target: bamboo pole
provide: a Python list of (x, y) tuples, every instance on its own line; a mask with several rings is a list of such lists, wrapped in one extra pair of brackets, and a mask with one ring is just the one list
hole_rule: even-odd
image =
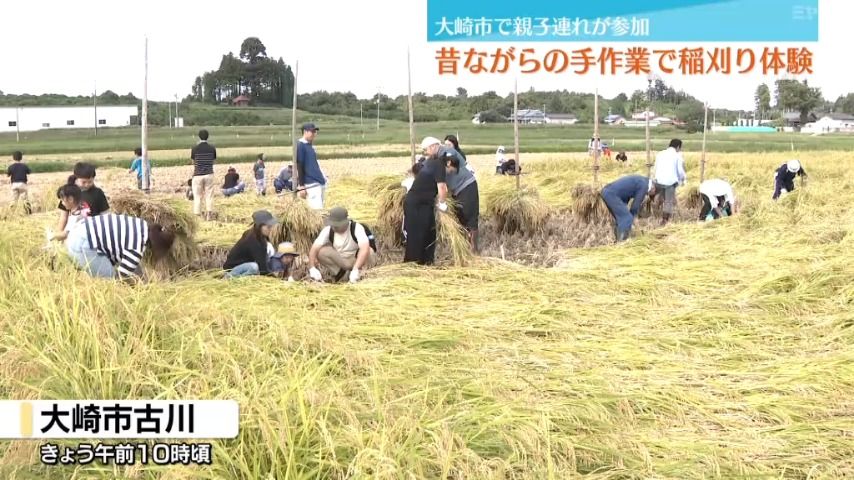
[(598, 176), (600, 152), (601, 144), (599, 130), (599, 113), (598, 88), (596, 88), (594, 96), (594, 140), (593, 144), (594, 152), (593, 178), (594, 186), (598, 186), (599, 181)]
[(704, 128), (702, 142), (701, 164), (700, 169), (700, 184), (704, 181), (706, 161), (706, 141), (707, 131), (708, 109), (708, 104), (706, 102), (704, 112)]
[(516, 190), (521, 189), (520, 174), (520, 162), (519, 137), (518, 114), (518, 79), (514, 81), (514, 134), (515, 156)]
[(409, 119), (409, 133), (410, 139), (411, 163), (414, 165), (416, 161), (415, 136), (414, 121), (414, 114), (411, 81), (411, 74), (410, 51), (408, 47), (407, 52), (407, 62), (408, 84), (408, 97)]
[[(150, 192), (150, 163), (147, 144), (148, 136), (148, 99), (147, 94), (148, 72), (148, 39), (146, 36), (145, 41), (144, 66), (144, 83), (142, 109), (141, 136), (142, 162), (142, 182), (143, 190), (146, 194)], [(97, 126), (97, 118), (96, 123)]]
[(292, 174), (293, 178), (293, 195), (296, 199), (299, 182), (299, 170), (297, 164), (297, 148), (298, 142), (296, 134), (297, 89), (298, 69), (298, 59), (295, 63), (293, 92), (292, 107), (292, 127), (291, 131), (292, 143), (292, 160), (293, 170)]

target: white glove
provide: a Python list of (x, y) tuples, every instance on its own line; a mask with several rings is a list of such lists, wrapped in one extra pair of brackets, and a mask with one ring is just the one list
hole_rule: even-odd
[(52, 229), (46, 226), (45, 230), (46, 240), (46, 244), (50, 244), (54, 237), (54, 233)]
[(309, 274), (312, 280), (317, 281), (322, 281), (322, 276), (320, 270), (315, 267), (311, 267), (309, 271)]
[(291, 276), (289, 276), (287, 280), (287, 282), (295, 282), (294, 278)]
[(448, 207), (447, 203), (443, 202), (439, 202), (437, 205), (440, 211), (445, 212), (447, 212), (448, 208)]
[(360, 278), (360, 272), (358, 268), (353, 268), (350, 273), (349, 278), (350, 283), (356, 283)]

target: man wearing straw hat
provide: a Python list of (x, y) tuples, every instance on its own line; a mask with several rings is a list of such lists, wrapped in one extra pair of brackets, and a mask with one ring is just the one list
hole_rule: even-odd
[(335, 281), (340, 281), (349, 270), (349, 282), (356, 283), (361, 277), (362, 272), (367, 268), (373, 254), (369, 233), (363, 225), (350, 219), (347, 210), (342, 207), (333, 207), (329, 213), (329, 225), (322, 230), (311, 247), (309, 254), (310, 277), (316, 281), (322, 281), (322, 275), (318, 267), (320, 264), (336, 272)]
[(664, 200), (662, 225), (666, 224), (670, 219), (674, 212), (676, 204), (676, 190), (678, 186), (684, 185), (686, 180), (686, 176), (682, 154), (682, 141), (678, 139), (673, 139), (667, 148), (656, 155), (654, 170), (654, 179), (656, 190), (664, 195)]
[[(656, 193), (656, 186), (649, 178), (638, 175), (629, 175), (621, 178), (607, 185), (602, 189), (601, 196), (615, 221), (615, 235), (617, 243), (626, 240), (630, 233), (632, 225), (644, 201), (647, 196), (653, 197)], [(631, 208), (627, 205), (631, 202)]]

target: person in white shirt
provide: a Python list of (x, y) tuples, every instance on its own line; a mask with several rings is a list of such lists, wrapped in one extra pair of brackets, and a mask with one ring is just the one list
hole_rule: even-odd
[(699, 221), (703, 221), (720, 218), (724, 216), (731, 216), (737, 212), (737, 205), (735, 196), (731, 185), (723, 179), (709, 179), (700, 184), (699, 191), (703, 200), (703, 204), (699, 216)]
[(668, 148), (658, 153), (656, 157), (653, 176), (657, 192), (664, 194), (664, 199), (662, 225), (666, 224), (671, 218), (676, 206), (676, 187), (684, 184), (686, 180), (686, 176), (684, 164), (684, 160), (682, 156), (682, 141), (678, 139), (672, 139)]
[(322, 281), (322, 274), (317, 266), (321, 265), (337, 271), (334, 281), (339, 282), (349, 270), (349, 281), (355, 284), (361, 277), (361, 273), (368, 265), (373, 255), (373, 249), (370, 242), (369, 231), (361, 224), (350, 220), (346, 209), (342, 207), (335, 207), (329, 211), (329, 225), (322, 230), (309, 251), (309, 276), (316, 281)]
[(505, 150), (504, 146), (499, 146), (496, 152), (496, 174), (503, 174), (503, 166), (506, 161)]

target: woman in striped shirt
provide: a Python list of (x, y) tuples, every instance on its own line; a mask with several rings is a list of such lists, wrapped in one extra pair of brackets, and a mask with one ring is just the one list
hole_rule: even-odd
[(151, 224), (140, 218), (119, 214), (110, 213), (84, 219), (69, 232), (66, 243), (69, 254), (78, 266), (94, 277), (107, 278), (125, 278), (141, 274), (141, 262), (146, 248), (151, 246), (154, 259), (163, 258), (169, 251), (174, 241), (175, 235), (171, 232), (164, 231), (160, 224)]

